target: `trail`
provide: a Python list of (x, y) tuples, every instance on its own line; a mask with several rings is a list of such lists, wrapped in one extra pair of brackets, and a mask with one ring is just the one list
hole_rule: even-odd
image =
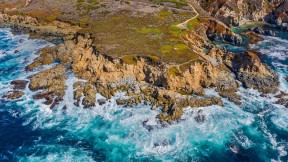
[(177, 27), (181, 28), (182, 29), (187, 29), (188, 22), (198, 17), (199, 15), (199, 14), (191, 4), (189, 2), (189, 5), (196, 14), (195, 16), (190, 19), (189, 19), (184, 22), (177, 25)]

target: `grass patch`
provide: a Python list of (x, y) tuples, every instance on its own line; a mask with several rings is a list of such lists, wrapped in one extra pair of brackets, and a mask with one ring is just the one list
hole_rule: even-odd
[(168, 72), (168, 76), (172, 77), (171, 76), (173, 77), (180, 76), (181, 76), (181, 74), (178, 69), (177, 67), (173, 67), (169, 68)]
[(125, 56), (120, 59), (126, 64), (135, 65), (136, 65), (138, 60), (136, 55), (127, 55), (129, 56)]
[(137, 32), (144, 34), (156, 33), (160, 33), (161, 31), (161, 29), (157, 28), (140, 28), (142, 29), (137, 29)]
[(190, 29), (197, 30), (200, 26), (201, 28), (201, 24), (199, 23), (201, 19), (202, 18), (198, 15), (197, 17), (189, 21), (187, 25), (187, 28)]

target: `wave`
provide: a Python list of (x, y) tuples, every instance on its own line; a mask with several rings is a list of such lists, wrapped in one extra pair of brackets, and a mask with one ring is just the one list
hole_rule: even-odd
[[(96, 104), (92, 109), (86, 109), (74, 106), (73, 89), (73, 83), (80, 80), (68, 71), (66, 84), (68, 85), (63, 101), (52, 110), (40, 100), (35, 101), (32, 97), (36, 92), (31, 92), (27, 87), (24, 98), (15, 101), (0, 100), (0, 112), (2, 116), (7, 116), (5, 120), (0, 118), (1, 125), (0, 130), (4, 131), (0, 136), (9, 138), (9, 140), (2, 139), (4, 152), (0, 152), (0, 159), (6, 159), (18, 161), (119, 161), (146, 161), (150, 160), (161, 161), (169, 160), (178, 161), (239, 161), (244, 160), (249, 161), (283, 161), (287, 160), (288, 110), (275, 104), (276, 98), (272, 95), (262, 96), (257, 90), (240, 88), (238, 93), (242, 96), (243, 106), (238, 106), (223, 98), (226, 107), (213, 106), (197, 108), (186, 108), (183, 117), (179, 122), (163, 127), (155, 116), (160, 113), (160, 108), (152, 110), (151, 105), (144, 103), (131, 106), (118, 106), (115, 100), (126, 95), (120, 91), (103, 105)], [(37, 57), (37, 51), (45, 46), (53, 44), (44, 41), (31, 39), (26, 35), (13, 35), (9, 29), (0, 29), (0, 44), (6, 43), (8, 46), (1, 46), (0, 66), (0, 95), (11, 88), (9, 84), (10, 80), (21, 78), (25, 79), (39, 70), (52, 67), (57, 64), (42, 67), (26, 74), (22, 69)], [(287, 84), (284, 80), (287, 64), (274, 59), (273, 63), (282, 77), (281, 85), (286, 92)], [(284, 52), (285, 56), (274, 54), (268, 56), (270, 57), (286, 57), (285, 49), (279, 47), (280, 52)], [(219, 95), (212, 89), (205, 89), (206, 94)], [(259, 44), (260, 48), (270, 49), (267, 44), (263, 47)], [(97, 99), (104, 98), (99, 93)], [(17, 125), (16, 131), (10, 131)], [(16, 49), (20, 52), (14, 53)], [(273, 39), (269, 37), (265, 39)]]

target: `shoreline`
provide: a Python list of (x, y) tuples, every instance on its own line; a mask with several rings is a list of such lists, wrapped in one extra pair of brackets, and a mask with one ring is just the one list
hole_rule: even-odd
[[(59, 64), (54, 68), (42, 71), (34, 75), (29, 77), (29, 89), (33, 91), (40, 90), (44, 90), (32, 97), (35, 99), (46, 99), (45, 104), (50, 105), (52, 109), (62, 100), (67, 86), (65, 82), (66, 78), (64, 74), (67, 70), (73, 72), (77, 78), (87, 80), (87, 82), (77, 82), (73, 85), (74, 89), (74, 97), (75, 101), (74, 105), (82, 104), (86, 108), (93, 107), (97, 101), (96, 94), (99, 93), (107, 99), (111, 98), (117, 91), (122, 91), (127, 93), (128, 99), (120, 99), (116, 102), (121, 105), (136, 104), (145, 101), (152, 102), (153, 108), (162, 107), (162, 113), (157, 116), (162, 122), (172, 123), (180, 119), (183, 114), (183, 109), (187, 107), (204, 107), (212, 105), (218, 105), (223, 106), (221, 98), (213, 96), (207, 96), (203, 90), (205, 88), (214, 88), (221, 96), (238, 105), (241, 105), (241, 96), (235, 94), (242, 83), (244, 87), (257, 89), (263, 93), (277, 93), (279, 82), (278, 76), (275, 72), (265, 65), (263, 65), (257, 55), (251, 52), (245, 52), (238, 54), (231, 53), (208, 42), (211, 48), (206, 56), (208, 60), (198, 60), (181, 67), (172, 67), (160, 60), (149, 57), (135, 56), (132, 57), (132, 63), (128, 64), (121, 58), (114, 59), (99, 53), (94, 45), (90, 35), (79, 34), (76, 26), (70, 26), (72, 30), (68, 31), (64, 28), (70, 25), (60, 22), (51, 22), (57, 26), (38, 26), (37, 22), (32, 18), (26, 17), (21, 17), (25, 24), (8, 22), (17, 20), (17, 16), (6, 18), (7, 23), (6, 25), (20, 30), (24, 29), (29, 33), (34, 33), (41, 38), (44, 35), (60, 37), (64, 40), (54, 47), (43, 48), (40, 52), (39, 57), (25, 69), (29, 71), (43, 65), (48, 65), (59, 59)], [(193, 37), (193, 33), (189, 33), (184, 37), (189, 43), (189, 38)], [(29, 25), (32, 21), (34, 25)]]

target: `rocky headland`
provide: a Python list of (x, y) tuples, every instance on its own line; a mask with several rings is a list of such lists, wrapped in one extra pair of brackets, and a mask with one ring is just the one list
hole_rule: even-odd
[[(55, 46), (43, 48), (39, 53), (39, 57), (32, 63), (26, 67), (26, 71), (32, 71), (38, 67), (44, 65), (49, 65), (57, 61), (58, 65), (50, 69), (39, 72), (29, 77), (29, 83), (26, 81), (14, 81), (10, 83), (15, 86), (14, 90), (7, 93), (4, 98), (14, 99), (21, 98), (23, 94), (22, 90), (28, 83), (28, 88), (32, 91), (38, 91), (33, 97), (35, 99), (45, 99), (44, 104), (50, 105), (51, 109), (55, 107), (62, 100), (67, 87), (66, 82), (68, 72), (73, 72), (77, 78), (84, 80), (73, 84), (75, 105), (85, 108), (91, 108), (97, 103), (102, 104), (106, 102), (105, 100), (97, 100), (96, 95), (98, 92), (108, 100), (118, 91), (126, 92), (127, 96), (117, 100), (117, 104), (124, 105), (135, 104), (143, 102), (148, 102), (152, 104), (152, 108), (161, 107), (162, 113), (157, 116), (161, 122), (172, 123), (180, 119), (183, 114), (184, 108), (204, 107), (212, 105), (216, 105), (223, 106), (221, 96), (238, 105), (241, 105), (241, 96), (237, 93), (239, 86), (256, 89), (265, 94), (270, 93), (275, 94), (279, 92), (279, 76), (267, 65), (262, 63), (256, 52), (247, 51), (239, 53), (228, 52), (224, 47), (216, 46), (211, 42), (215, 40), (235, 44), (241, 44), (242, 40), (240, 36), (232, 32), (226, 25), (208, 17), (199, 19), (197, 23), (197, 27), (182, 29), (180, 36), (183, 41), (199, 58), (194, 60), (189, 60), (179, 63), (163, 61), (161, 58), (148, 55), (132, 55), (117, 57), (112, 57), (108, 54), (101, 52), (95, 44), (97, 44), (93, 34), (83, 32), (81, 26), (76, 26), (66, 22), (56, 20), (44, 23), (33, 17), (20, 15), (12, 15), (1, 13), (0, 16), (1, 27), (8, 27), (17, 30), (21, 30), (29, 33), (33, 36), (50, 40), (54, 38), (62, 38)], [(206, 88), (211, 88), (218, 92), (219, 96), (213, 96), (204, 93)], [(285, 103), (283, 97), (279, 97), (278, 103)]]

